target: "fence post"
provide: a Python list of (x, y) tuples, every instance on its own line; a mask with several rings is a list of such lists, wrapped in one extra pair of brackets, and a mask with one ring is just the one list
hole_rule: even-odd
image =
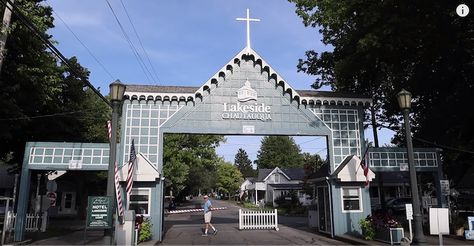
[(9, 215), (9, 223), (8, 221), (9, 226), (8, 228), (10, 232), (11, 231), (14, 229), (16, 214), (13, 212), (12, 211)]
[(139, 230), (137, 229), (133, 230), (135, 231), (134, 235), (135, 233), (134, 242), (134, 246), (137, 246), (138, 244)]
[(48, 212), (43, 212), (42, 218), (41, 221), (41, 232), (45, 232), (46, 231), (47, 221), (48, 216)]
[(239, 230), (242, 230), (242, 219), (243, 221), (242, 214), (242, 209), (239, 209)]
[(278, 231), (279, 231), (278, 224), (278, 218), (277, 209), (274, 209), (275, 221), (275, 230)]
[(4, 244), (5, 234), (9, 226), (9, 218), (10, 210), (9, 212), (8, 207), (6, 207), (5, 215), (4, 220), (2, 226), (3, 224), (2, 233), (0, 239), (0, 245), (2, 245)]

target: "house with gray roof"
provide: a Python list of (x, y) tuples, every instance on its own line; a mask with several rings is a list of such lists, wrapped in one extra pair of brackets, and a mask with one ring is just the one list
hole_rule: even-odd
[[(283, 169), (276, 167), (273, 169), (259, 169), (257, 178), (253, 182), (249, 183), (250, 179), (244, 180), (245, 187), (241, 186), (241, 191), (245, 192), (248, 196), (250, 200), (256, 204), (262, 200), (266, 203), (271, 203), (274, 207), (278, 206), (275, 202), (276, 199), (282, 196), (288, 195), (292, 190), (296, 192), (302, 204), (307, 204), (309, 201), (308, 196), (303, 193), (303, 185), (305, 174), (303, 168), (293, 168)], [(242, 190), (243, 187), (246, 190)]]

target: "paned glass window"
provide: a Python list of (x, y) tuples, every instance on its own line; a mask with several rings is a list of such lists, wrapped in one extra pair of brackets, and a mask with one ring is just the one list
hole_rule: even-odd
[(349, 155), (355, 155), (361, 157), (361, 145), (359, 128), (358, 111), (354, 110), (334, 109), (330, 110), (318, 109), (310, 109), (314, 114), (321, 119), (332, 129), (332, 141), (334, 153), (333, 157), (334, 163), (334, 169), (336, 169), (343, 160)]
[(126, 123), (124, 131), (125, 135), (125, 142), (123, 152), (123, 160), (125, 163), (129, 160), (130, 146), (133, 138), (134, 139), (136, 151), (145, 155), (153, 164), (157, 165), (156, 161), (158, 158), (158, 154), (156, 150), (158, 146), (159, 127), (183, 106), (175, 105), (150, 104), (144, 103), (139, 103), (137, 104), (126, 104)]
[[(406, 152), (391, 152), (387, 153), (383, 152), (369, 152), (369, 166), (374, 167), (398, 167), (402, 164), (408, 163)], [(437, 164), (436, 152), (414, 152), (414, 162), (416, 167), (435, 167), (439, 164)]]
[(352, 212), (358, 211), (362, 211), (361, 207), (361, 199), (360, 188), (342, 188), (342, 193), (343, 211)]
[(280, 174), (276, 173), (274, 175), (274, 182), (276, 183), (280, 183)]
[(151, 189), (149, 188), (133, 188), (131, 193), (130, 196), (130, 210), (134, 210), (136, 214), (145, 215), (150, 215), (150, 210), (151, 204), (150, 200)]

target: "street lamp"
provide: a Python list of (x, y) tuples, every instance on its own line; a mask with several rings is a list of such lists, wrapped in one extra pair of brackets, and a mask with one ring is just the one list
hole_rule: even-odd
[(411, 104), (412, 94), (406, 90), (402, 89), (397, 95), (399, 105), (403, 112), (404, 117), (405, 131), (406, 138), (407, 144), (408, 160), (410, 177), (410, 181), (412, 197), (413, 209), (414, 214), (413, 214), (415, 226), (414, 227), (414, 235), (412, 239), (413, 244), (421, 244), (426, 243), (426, 239), (423, 233), (422, 222), (422, 218), (420, 208), (420, 201), (418, 191), (416, 172), (414, 162), (413, 145), (412, 147), (411, 129), (409, 119), (409, 113), (411, 108)]
[[(112, 203), (115, 204), (115, 190), (114, 185), (116, 156), (117, 142), (116, 143), (117, 135), (118, 117), (123, 98), (125, 92), (126, 86), (117, 80), (110, 84), (110, 96), (112, 108), (111, 136), (110, 144), (109, 161), (107, 180), (107, 196), (112, 198)], [(113, 229), (107, 229), (105, 233), (106, 239), (112, 246), (113, 243)], [(115, 211), (114, 207), (112, 204), (112, 211), (114, 218)], [(112, 227), (114, 223), (112, 220)]]

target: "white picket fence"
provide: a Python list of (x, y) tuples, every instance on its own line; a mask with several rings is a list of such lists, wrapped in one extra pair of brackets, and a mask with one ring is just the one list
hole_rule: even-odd
[[(36, 231), (41, 230), (39, 231), (44, 232), (46, 231), (47, 221), (47, 212), (44, 212), (42, 215), (38, 214), (26, 214), (25, 230), (30, 232), (32, 231)], [(8, 211), (6, 219), (6, 231), (13, 231), (14, 229), (15, 222), (16, 218), (16, 214), (10, 211)]]
[(271, 210), (267, 210), (251, 211), (239, 209), (239, 230), (246, 229), (274, 229), (277, 231), (279, 230), (278, 225), (278, 220), (277, 209)]

